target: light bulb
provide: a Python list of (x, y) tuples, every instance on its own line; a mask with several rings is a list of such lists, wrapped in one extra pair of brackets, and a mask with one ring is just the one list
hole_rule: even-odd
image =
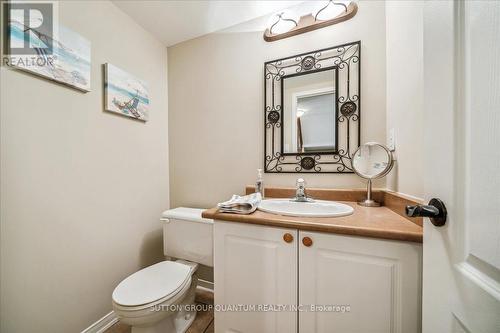
[(338, 1), (330, 0), (322, 4), (317, 7), (313, 14), (316, 20), (324, 21), (325, 20), (329, 20), (334, 18), (347, 11), (347, 7), (351, 1), (340, 0)]
[(291, 30), (296, 27), (299, 19), (299, 17), (290, 10), (283, 10), (271, 16), (268, 24), (269, 30), (271, 34), (279, 34), (287, 32)]

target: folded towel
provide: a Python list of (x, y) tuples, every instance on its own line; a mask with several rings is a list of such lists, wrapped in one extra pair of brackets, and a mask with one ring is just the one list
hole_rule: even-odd
[(262, 199), (261, 194), (259, 193), (255, 193), (245, 196), (233, 195), (231, 199), (228, 201), (220, 203), (217, 206), (219, 211), (228, 213), (245, 214), (251, 214), (256, 210)]

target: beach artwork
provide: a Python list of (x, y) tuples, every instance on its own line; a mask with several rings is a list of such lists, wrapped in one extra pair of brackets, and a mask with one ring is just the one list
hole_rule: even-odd
[(147, 121), (149, 116), (149, 96), (147, 86), (145, 82), (137, 78), (117, 67), (108, 63), (109, 64), (105, 64), (105, 108), (106, 110), (130, 117), (145, 121)]
[[(36, 52), (36, 63), (25, 60), (27, 57), (11, 55), (11, 66), (78, 89), (86, 92), (90, 91), (91, 45), (88, 40), (76, 33), (60, 25), (58, 31), (58, 36), (53, 38), (37, 31), (33, 28), (29, 28), (19, 21), (11, 18), (9, 21), (9, 45), (22, 44), (25, 38), (30, 40)], [(47, 54), (45, 46), (49, 39), (52, 40), (52, 54)]]

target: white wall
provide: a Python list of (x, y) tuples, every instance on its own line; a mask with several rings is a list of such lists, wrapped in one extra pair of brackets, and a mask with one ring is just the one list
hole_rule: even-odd
[[(60, 22), (90, 40), (92, 44), (92, 92), (84, 93), (17, 71), (1, 67), (1, 324), (0, 331), (6, 333), (79, 332), (111, 310), (111, 292), (120, 280), (140, 268), (162, 259), (162, 237), (159, 215), (169, 205), (168, 180), (167, 94), (166, 49), (109, 1), (65, 1), (60, 3)], [(103, 111), (103, 88), (101, 64), (107, 62), (114, 64), (149, 82), (151, 102), (150, 121), (145, 123)]]
[(393, 127), (396, 135), (396, 147), (395, 156), (397, 160), (393, 170), (387, 177), (387, 187), (393, 190), (419, 197), (423, 197), (423, 170), (422, 159), (423, 153), (422, 149), (423, 143), (423, 64), (423, 1), (388, 1), (386, 5), (386, 26), (387, 88), (387, 126), (388, 134)]
[[(270, 60), (359, 40), (362, 44), (362, 129), (361, 140), (385, 142), (386, 134), (385, 108), (386, 104), (385, 78), (386, 74), (385, 41), (385, 3), (381, 1), (360, 1), (358, 14), (352, 19), (343, 23), (272, 43), (265, 42), (262, 37), (266, 21), (256, 20), (232, 28), (178, 44), (168, 49), (169, 81), (169, 113), (171, 204), (177, 206), (209, 207), (235, 193), (242, 193), (245, 185), (254, 183), (257, 168), (263, 168), (263, 63)], [(327, 187), (331, 188), (364, 187), (366, 183), (354, 175), (265, 174), (264, 178), (266, 185), (294, 186), (296, 177), (304, 177), (310, 187)]]

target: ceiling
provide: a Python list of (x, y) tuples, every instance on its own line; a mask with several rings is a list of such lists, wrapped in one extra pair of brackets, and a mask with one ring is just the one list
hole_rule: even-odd
[(216, 31), (259, 17), (273, 13), (280, 10), (304, 2), (299, 0), (289, 1), (224, 1), (220, 0), (204, 1), (172, 1), (168, 0), (144, 1), (136, 0), (132, 1), (122, 0), (113, 0), (114, 4), (134, 19), (137, 23), (150, 32), (167, 46), (168, 46)]

